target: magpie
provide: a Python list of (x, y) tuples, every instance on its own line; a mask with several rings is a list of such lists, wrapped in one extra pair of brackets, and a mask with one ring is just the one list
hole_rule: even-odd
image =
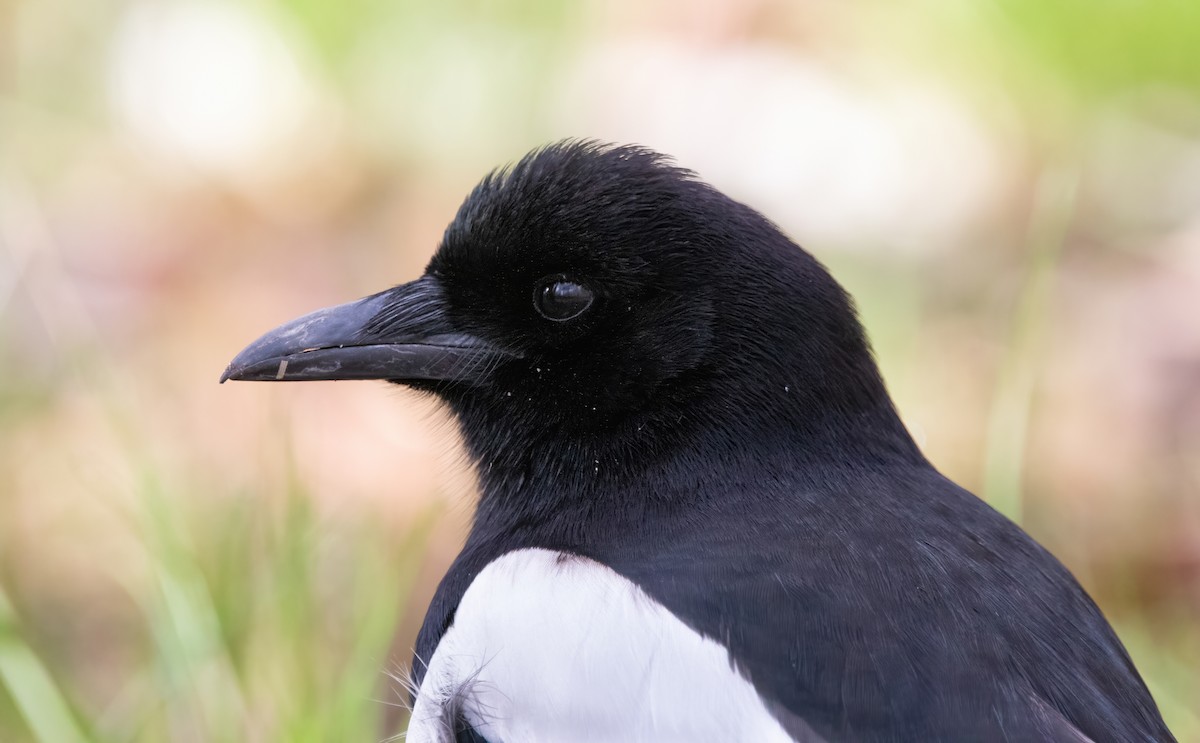
[(439, 397), (453, 412), (479, 479), (480, 495), (469, 537), (436, 591), (415, 646), (413, 711), (407, 740), (507, 743), (597, 741), (1172, 741), (1155, 703), (1114, 631), (1068, 569), (1016, 525), (938, 472), (917, 449), (887, 392), (849, 296), (820, 263), (754, 209), (727, 197), (669, 159), (646, 148), (573, 140), (544, 147), (485, 177), (464, 200), (422, 277), (357, 301), (313, 312), (267, 333), (238, 354), (220, 379), (267, 381), (377, 379), (403, 384)]

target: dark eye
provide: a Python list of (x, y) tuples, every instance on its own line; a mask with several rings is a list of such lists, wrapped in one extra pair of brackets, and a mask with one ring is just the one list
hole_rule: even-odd
[(569, 320), (581, 314), (593, 303), (594, 295), (589, 289), (577, 283), (559, 278), (545, 279), (535, 291), (533, 299), (535, 308), (539, 314), (549, 320), (559, 322)]

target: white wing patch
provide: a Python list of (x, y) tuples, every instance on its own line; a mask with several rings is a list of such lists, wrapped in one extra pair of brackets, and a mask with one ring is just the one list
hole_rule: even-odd
[(539, 548), (509, 552), (486, 566), (466, 590), (452, 624), (433, 654), (417, 697), (407, 739), (411, 743), (453, 741), (452, 726), (457, 708), (476, 731), (493, 743), (662, 742), (709, 740), (784, 743), (793, 741), (765, 707), (753, 686), (732, 668), (727, 649), (695, 632), (624, 577), (594, 561)]

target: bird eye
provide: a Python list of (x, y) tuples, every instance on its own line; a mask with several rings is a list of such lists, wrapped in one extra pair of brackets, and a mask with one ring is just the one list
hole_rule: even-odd
[(580, 315), (592, 304), (594, 297), (592, 291), (578, 283), (558, 278), (544, 280), (535, 291), (533, 299), (535, 308), (539, 314), (549, 320), (559, 322), (569, 320)]

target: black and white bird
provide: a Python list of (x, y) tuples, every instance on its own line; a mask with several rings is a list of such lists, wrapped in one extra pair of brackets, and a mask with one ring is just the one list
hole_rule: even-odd
[(430, 392), (454, 411), (482, 490), (470, 536), (434, 596), (417, 642), (410, 741), (488, 741), (492, 743), (686, 741), (1171, 741), (1154, 701), (1112, 628), (1067, 569), (1016, 525), (940, 474), (920, 453), (889, 398), (848, 295), (819, 263), (755, 210), (728, 198), (660, 155), (638, 147), (569, 142), (546, 147), (485, 178), (467, 197), (422, 277), (357, 301), (312, 313), (269, 332), (236, 356), (221, 380), (385, 379)]

